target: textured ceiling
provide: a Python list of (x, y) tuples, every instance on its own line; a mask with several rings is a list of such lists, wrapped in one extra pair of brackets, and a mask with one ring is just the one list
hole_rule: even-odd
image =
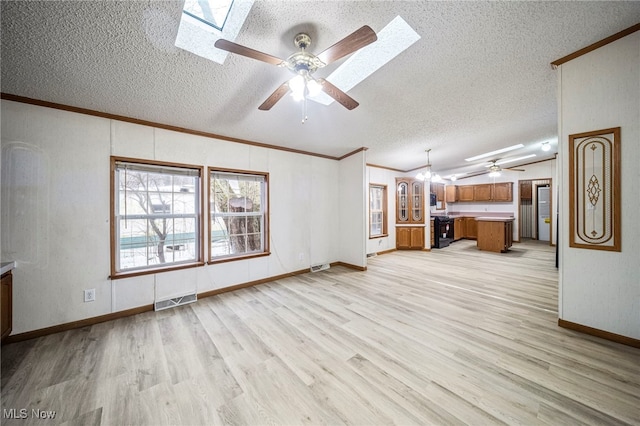
[[(361, 104), (351, 112), (336, 103), (327, 106), (308, 102), (308, 122), (300, 124), (301, 106), (286, 96), (268, 112), (256, 108), (291, 75), (287, 70), (233, 54), (221, 65), (174, 47), (182, 6), (181, 1), (1, 1), (2, 65), (1, 92), (258, 142), (338, 157), (365, 146), (369, 163), (407, 171), (426, 164), (424, 149), (431, 148), (430, 161), (438, 172), (482, 169), (477, 165), (465, 168), (464, 158), (520, 142), (527, 146), (502, 158), (534, 152), (541, 158), (540, 143), (557, 137), (556, 73), (549, 63), (640, 22), (640, 2), (544, 2), (256, 1), (235, 42), (283, 58), (294, 52), (293, 36), (302, 30), (312, 36), (311, 52), (320, 52), (365, 24), (378, 31), (399, 14), (422, 36), (420, 40), (347, 93)], [(345, 60), (316, 71), (315, 77), (325, 77)]]

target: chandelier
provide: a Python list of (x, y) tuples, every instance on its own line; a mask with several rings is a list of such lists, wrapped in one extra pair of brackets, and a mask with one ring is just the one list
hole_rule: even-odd
[(427, 159), (427, 163), (423, 172), (419, 172), (416, 176), (416, 179), (423, 181), (430, 180), (434, 182), (437, 182), (441, 180), (440, 176), (437, 174), (433, 174), (431, 168), (432, 166), (430, 162), (429, 154), (432, 149), (425, 150)]

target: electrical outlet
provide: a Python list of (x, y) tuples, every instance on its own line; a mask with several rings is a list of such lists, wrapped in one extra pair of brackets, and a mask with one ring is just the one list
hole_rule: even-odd
[(88, 289), (84, 290), (84, 302), (90, 302), (95, 301), (95, 289)]

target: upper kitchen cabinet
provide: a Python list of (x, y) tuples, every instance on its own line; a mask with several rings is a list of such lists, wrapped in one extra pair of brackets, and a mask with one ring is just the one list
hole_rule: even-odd
[(464, 185), (448, 185), (446, 188), (446, 202), (509, 202), (513, 201), (513, 182), (495, 182), (497, 183), (486, 184)]
[(459, 201), (458, 200), (458, 187), (455, 185), (447, 185), (445, 188), (445, 200), (447, 203), (451, 203)]
[(446, 208), (445, 193), (445, 185), (442, 183), (431, 183), (430, 186), (431, 193), (436, 195), (436, 210), (443, 210)]
[(474, 186), (474, 201), (492, 201), (493, 193), (493, 184), (478, 184)]
[(396, 178), (396, 224), (402, 224), (425, 223), (424, 210), (424, 183), (418, 180), (407, 178)]
[(521, 200), (532, 200), (532, 182), (530, 181), (521, 181), (520, 183), (520, 187), (519, 191)]
[(463, 185), (457, 187), (458, 189), (458, 201), (464, 202), (465, 201), (474, 201), (474, 185)]
[(501, 183), (497, 183), (493, 184), (493, 201), (502, 202), (509, 202), (513, 200), (513, 182), (503, 182)]

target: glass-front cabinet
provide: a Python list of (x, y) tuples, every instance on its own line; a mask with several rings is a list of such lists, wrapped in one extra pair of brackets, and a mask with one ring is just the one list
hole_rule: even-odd
[(423, 182), (417, 181), (413, 181), (411, 185), (412, 203), (412, 219), (413, 223), (424, 223), (423, 212), (424, 205), (423, 200)]
[(400, 250), (405, 249), (421, 250), (424, 249), (424, 240), (425, 232), (424, 225), (425, 221), (424, 202), (424, 182), (409, 178), (396, 178), (396, 248)]
[(397, 198), (396, 203), (397, 208), (396, 221), (397, 224), (424, 224), (424, 182), (408, 178), (396, 178), (396, 194)]
[(408, 182), (400, 181), (402, 182), (397, 182), (397, 203), (396, 203), (398, 211), (396, 216), (397, 220), (397, 223), (409, 223), (409, 186)]

